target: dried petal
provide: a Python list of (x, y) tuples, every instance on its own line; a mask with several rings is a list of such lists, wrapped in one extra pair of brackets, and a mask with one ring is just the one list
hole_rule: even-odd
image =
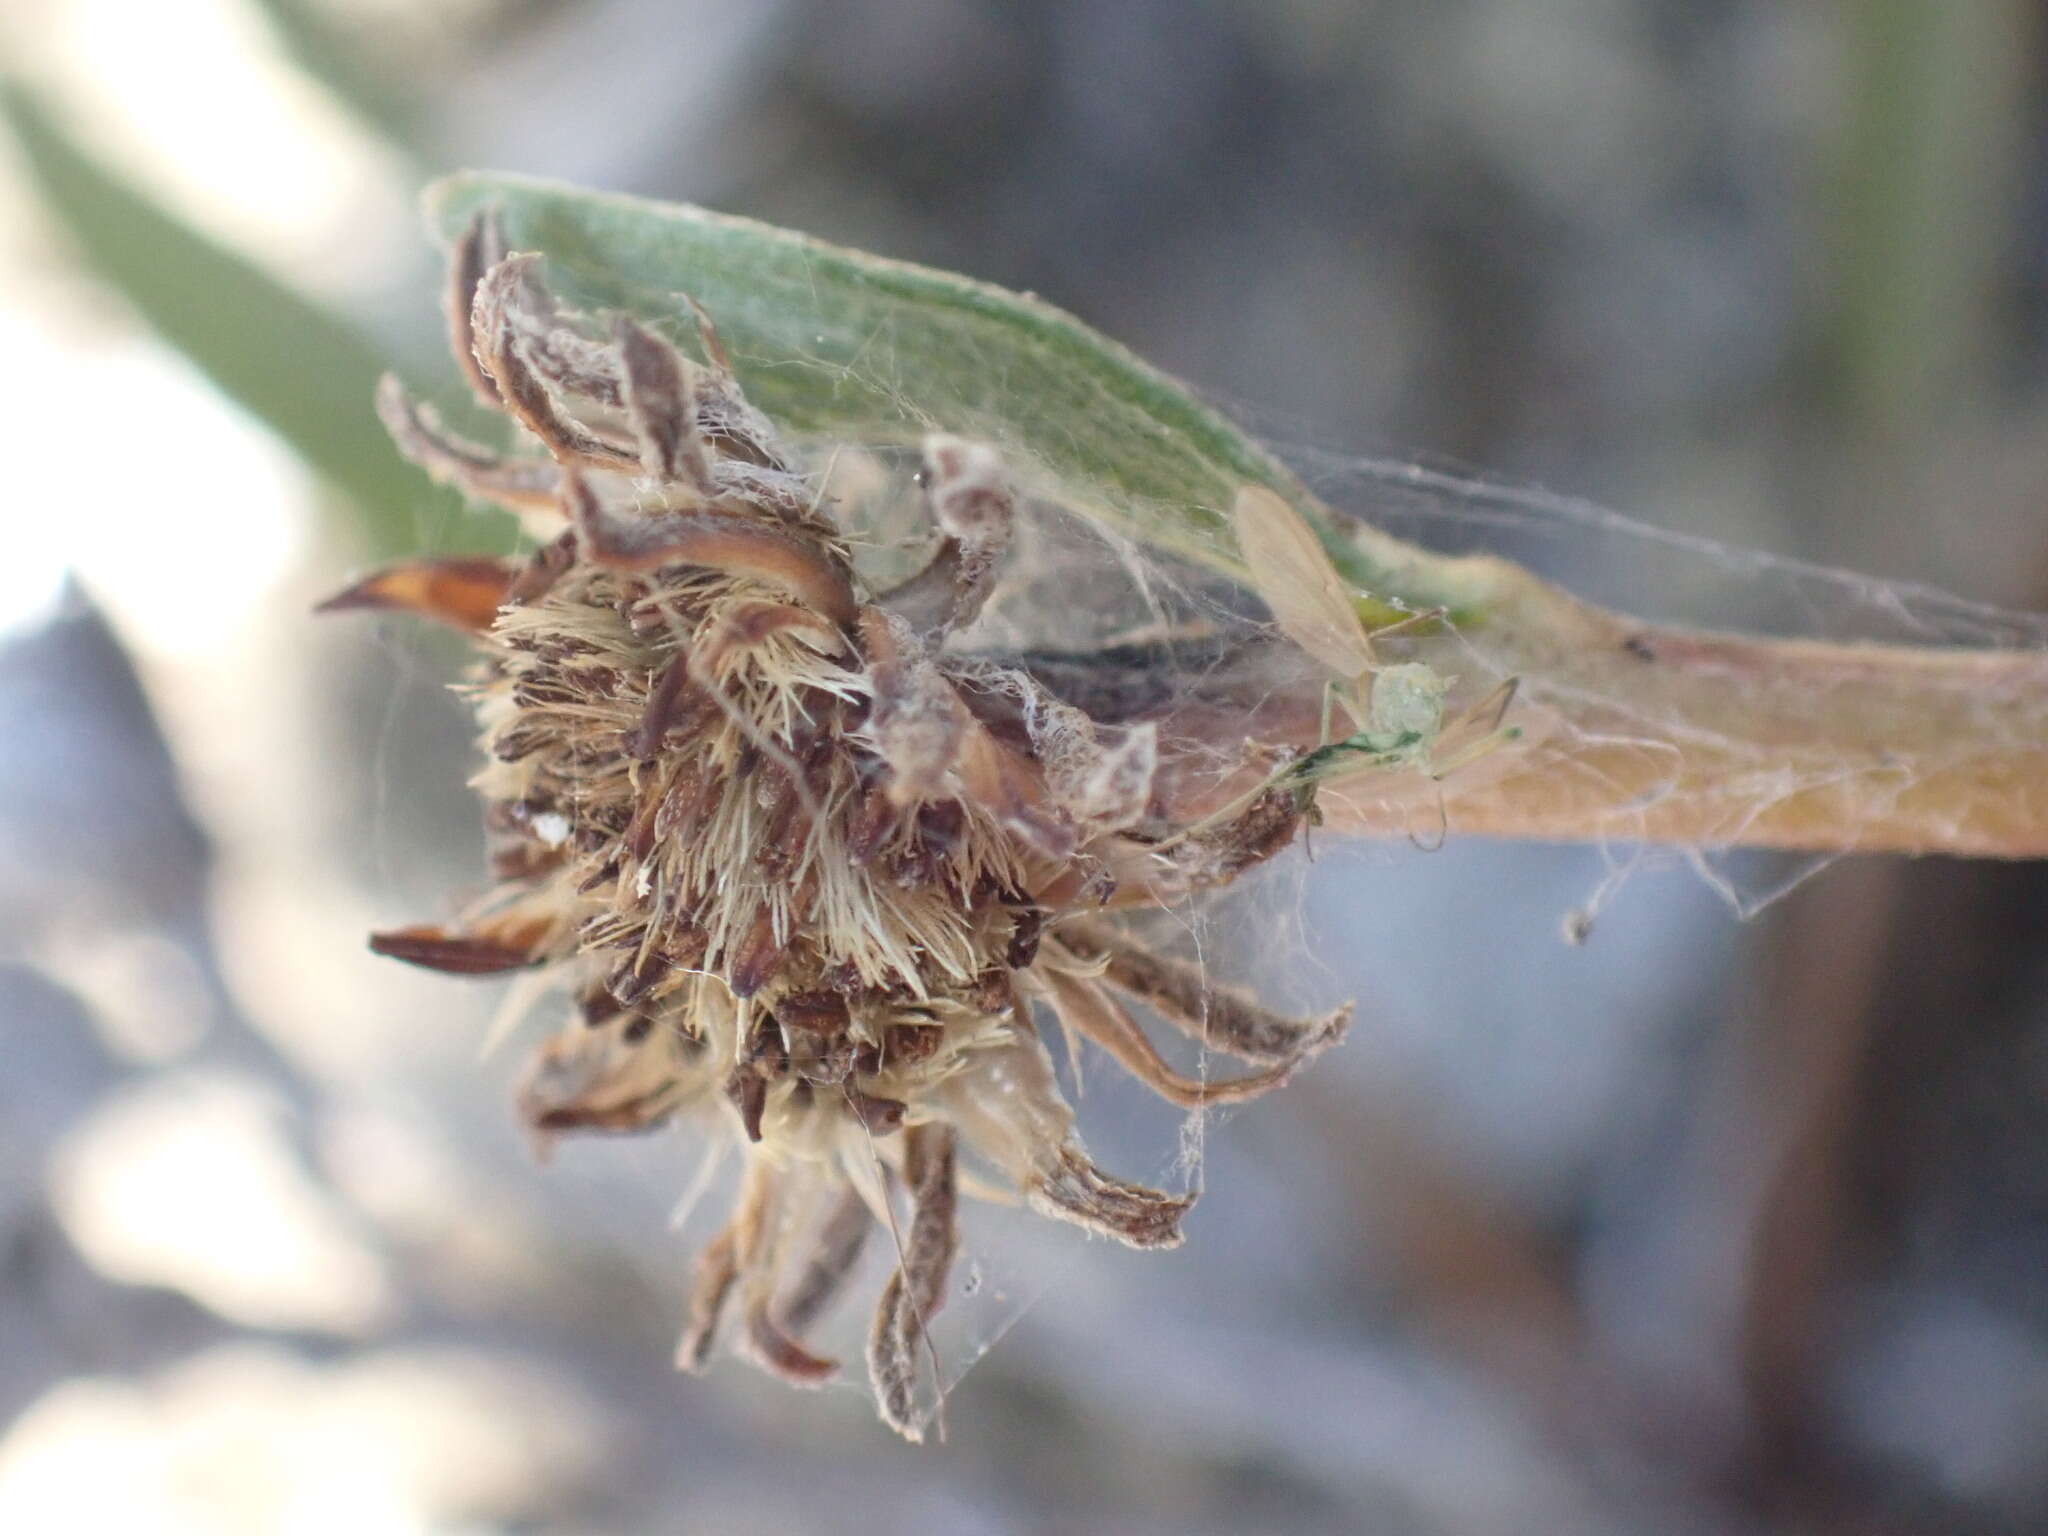
[(484, 557), (421, 558), (384, 567), (317, 605), (317, 612), (360, 610), (401, 611), (428, 618), (470, 635), (488, 631), (517, 573), (506, 562)]
[(698, 1259), (685, 1324), (674, 1355), (677, 1368), (697, 1374), (706, 1366), (727, 1303), (738, 1277), (738, 1217), (704, 1248)]
[(856, 1266), (874, 1224), (871, 1211), (858, 1191), (850, 1187), (840, 1190), (829, 1214), (815, 1236), (811, 1256), (794, 1282), (784, 1291), (778, 1309), (784, 1325), (793, 1335), (800, 1336), (831, 1306)]
[(759, 1143), (762, 1137), (762, 1123), (768, 1085), (765, 1079), (750, 1069), (743, 1067), (735, 1069), (727, 1081), (725, 1093), (739, 1113), (741, 1125), (748, 1142)]
[(557, 1133), (588, 1131), (635, 1134), (656, 1128), (671, 1116), (681, 1101), (675, 1061), (660, 1040), (615, 1024), (601, 1027), (580, 1026), (561, 1032), (543, 1044), (530, 1061), (516, 1098), (521, 1117), (544, 1151)]
[(508, 256), (488, 271), (476, 290), (471, 327), (477, 352), (507, 410), (561, 462), (576, 462), (604, 469), (631, 472), (638, 464), (629, 454), (596, 436), (559, 409), (521, 346), (522, 331), (532, 333), (536, 313), (550, 311), (535, 276), (540, 258), (529, 254)]
[(430, 408), (413, 400), (395, 377), (387, 374), (378, 385), (375, 404), (381, 421), (403, 455), (440, 483), (454, 486), (466, 495), (518, 511), (554, 511), (558, 472), (553, 464), (538, 460), (505, 458), (445, 431)]
[(1075, 829), (1050, 802), (1041, 773), (1027, 759), (995, 738), (977, 722), (971, 724), (959, 752), (958, 773), (962, 793), (1043, 857), (1056, 860), (1069, 858), (1076, 852), (1079, 840)]
[(1186, 1108), (1243, 1101), (1283, 1084), (1297, 1063), (1286, 1060), (1259, 1072), (1228, 1079), (1209, 1081), (1191, 1079), (1171, 1068), (1127, 1012), (1092, 983), (1053, 970), (1045, 976), (1059, 1017), (1067, 1026), (1104, 1048), (1119, 1064), (1167, 1101)]
[(768, 1298), (762, 1297), (749, 1306), (746, 1318), (746, 1339), (753, 1359), (772, 1374), (790, 1385), (815, 1388), (823, 1385), (838, 1373), (838, 1361), (811, 1353), (776, 1322)]
[(765, 600), (745, 600), (729, 605), (722, 613), (715, 631), (698, 647), (698, 664), (708, 674), (720, 673), (736, 653), (752, 649), (776, 634), (795, 633), (806, 635), (825, 654), (841, 655), (845, 648), (842, 638), (832, 625), (809, 608)]
[(867, 729), (876, 749), (892, 772), (886, 791), (891, 802), (899, 806), (939, 797), (963, 747), (972, 720), (961, 701), (900, 620), (873, 607), (860, 613), (860, 638), (867, 657), (874, 696)]
[(948, 631), (966, 627), (978, 617), (995, 584), (999, 563), (1010, 545), (1015, 503), (1001, 455), (989, 445), (946, 435), (932, 435), (924, 443), (925, 491), (934, 522), (946, 533), (954, 552), (954, 597), (944, 624)]
[(544, 545), (530, 556), (526, 567), (513, 582), (504, 599), (508, 605), (523, 606), (539, 601), (568, 570), (575, 557), (575, 536), (572, 529)]
[(1317, 1019), (1294, 1019), (1264, 1008), (1243, 991), (1214, 985), (1202, 967), (1155, 954), (1106, 922), (1074, 918), (1059, 929), (1060, 943), (1083, 961), (1106, 961), (1103, 979), (1197, 1041), (1251, 1061), (1299, 1064), (1341, 1039), (1353, 1016), (1350, 1005)]
[(912, 1207), (899, 1267), (885, 1286), (877, 1307), (868, 1344), (869, 1371), (883, 1420), (913, 1443), (922, 1440), (922, 1426), (916, 1415), (919, 1347), (929, 1348), (928, 1328), (945, 1299), (945, 1286), (957, 1245), (954, 1135), (949, 1128), (934, 1124), (912, 1128), (905, 1141), (905, 1176)]
[(855, 616), (854, 594), (844, 574), (814, 547), (782, 531), (733, 514), (713, 512), (667, 513), (627, 520), (606, 510), (581, 475), (565, 470), (562, 487), (564, 510), (577, 530), (584, 558), (616, 570), (645, 571), (668, 565), (695, 565), (758, 578), (789, 593), (837, 625), (850, 626)]
[(662, 668), (650, 690), (641, 720), (626, 742), (626, 749), (635, 757), (643, 761), (652, 759), (660, 752), (664, 738), (674, 720), (679, 700), (691, 681), (687, 654), (679, 651)]
[(505, 256), (504, 243), (495, 212), (486, 208), (473, 219), (456, 242), (452, 254), (445, 300), (446, 317), (453, 356), (478, 398), (487, 406), (498, 407), (502, 402), (496, 383), (483, 365), (476, 346), (472, 323), (476, 293), (485, 274)]
[(1011, 538), (1014, 502), (999, 455), (990, 446), (943, 434), (926, 438), (922, 479), (928, 508), (944, 536), (926, 567), (882, 596), (881, 604), (906, 622), (919, 637), (934, 646), (949, 633), (973, 623), (995, 587), (999, 564)]
[(1178, 1223), (1194, 1201), (1191, 1196), (1176, 1197), (1104, 1175), (1077, 1146), (1066, 1146), (1028, 1186), (1026, 1195), (1033, 1209), (1144, 1250), (1178, 1247), (1185, 1239)]
[(628, 317), (620, 316), (615, 323), (615, 336), (623, 372), (623, 403), (639, 444), (641, 467), (650, 475), (666, 481), (685, 481), (705, 493), (711, 489), (710, 472), (694, 424), (694, 392), (688, 364), (664, 341)]
[(371, 952), (425, 968), (460, 975), (492, 975), (533, 965), (537, 958), (530, 948), (498, 938), (451, 933), (435, 925), (420, 925), (372, 934), (369, 941)]

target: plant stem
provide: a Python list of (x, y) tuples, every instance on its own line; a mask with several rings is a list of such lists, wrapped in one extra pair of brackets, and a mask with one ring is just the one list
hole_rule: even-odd
[[(1447, 589), (1468, 593), (1489, 619), (1474, 644), (1490, 666), (1523, 678), (1530, 735), (1441, 783), (1449, 831), (1541, 840), (1636, 840), (1689, 845), (2030, 857), (2048, 855), (2048, 652), (1931, 649), (1746, 638), (1647, 625), (1585, 604), (1509, 562), (1488, 558), (1442, 560), (1412, 551)], [(1364, 834), (1404, 833), (1416, 829), (1417, 785), (1350, 783), (1323, 803), (1331, 822)], [(1266, 716), (1292, 745), (1314, 745), (1319, 695), (1308, 687)], [(1470, 655), (1453, 636), (1421, 643), (1421, 656), (1449, 673), (1469, 669)]]

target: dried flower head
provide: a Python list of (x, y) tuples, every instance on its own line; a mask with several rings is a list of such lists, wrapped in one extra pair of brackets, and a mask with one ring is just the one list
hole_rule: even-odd
[[(520, 1110), (536, 1135), (640, 1131), (687, 1117), (737, 1137), (745, 1151), (737, 1210), (700, 1259), (678, 1362), (698, 1368), (729, 1321), (743, 1352), (787, 1381), (813, 1386), (836, 1372), (803, 1338), (849, 1277), (876, 1222), (897, 1233), (897, 1263), (874, 1312), (867, 1359), (883, 1418), (914, 1439), (923, 1421), (925, 1326), (945, 1298), (963, 1156), (1043, 1213), (1144, 1249), (1177, 1245), (1189, 1200), (1114, 1178), (1089, 1160), (1032, 1019), (1040, 1006), (1178, 1106), (1241, 1100), (1269, 1089), (1341, 1033), (1347, 1018), (1285, 1019), (1138, 944), (1104, 913), (1166, 904), (1224, 881), (1288, 844), (1305, 806), (1267, 761), (1187, 739), (1190, 718), (1122, 701), (1097, 713), (1040, 669), (948, 645), (980, 612), (1000, 577), (1016, 506), (1003, 459), (987, 444), (939, 434), (924, 441), (919, 485), (939, 542), (922, 572), (878, 596), (863, 591), (845, 528), (740, 388), (708, 318), (696, 315), (700, 361), (634, 318), (581, 316), (558, 305), (534, 255), (508, 254), (485, 216), (456, 249), (449, 308), (456, 354), (481, 399), (510, 416), (548, 455), (508, 460), (454, 438), (387, 379), (379, 408), (401, 448), (436, 477), (526, 515), (542, 540), (525, 560), (425, 559), (376, 572), (327, 606), (417, 611), (473, 634), (483, 658), (472, 682), (496, 888), (456, 923), (374, 935), (377, 952), (462, 975), (544, 967), (575, 1000), (575, 1019), (539, 1049), (520, 1088)], [(1255, 1065), (1245, 1076), (1198, 1081), (1168, 1066), (1131, 1007)]]

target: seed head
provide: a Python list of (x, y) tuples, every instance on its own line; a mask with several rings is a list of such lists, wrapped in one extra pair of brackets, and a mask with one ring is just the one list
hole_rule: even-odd
[[(1151, 719), (1098, 717), (1023, 666), (952, 644), (996, 589), (1016, 507), (1002, 456), (986, 444), (938, 434), (925, 441), (919, 483), (939, 541), (924, 569), (892, 590), (865, 596), (848, 533), (739, 386), (709, 320), (698, 314), (699, 362), (635, 319), (569, 314), (542, 283), (539, 257), (509, 253), (485, 216), (456, 249), (449, 320), (458, 356), (484, 403), (509, 415), (548, 455), (504, 460), (451, 436), (389, 379), (378, 404), (400, 447), (435, 476), (527, 516), (541, 540), (524, 560), (417, 560), (370, 575), (327, 606), (417, 611), (470, 633), (481, 655), (471, 682), (495, 889), (457, 922), (374, 935), (379, 953), (460, 975), (543, 968), (573, 1002), (573, 1019), (536, 1051), (519, 1092), (519, 1112), (542, 1143), (571, 1131), (637, 1132), (684, 1120), (739, 1139), (745, 1162), (735, 1214), (702, 1255), (677, 1359), (697, 1369), (729, 1322), (743, 1353), (792, 1383), (815, 1386), (837, 1370), (802, 1340), (851, 1274), (877, 1221), (898, 1234), (897, 1266), (878, 1300), (867, 1355), (882, 1417), (914, 1440), (927, 1418), (926, 1325), (945, 1300), (961, 1158), (970, 1158), (1040, 1212), (1145, 1249), (1176, 1246), (1190, 1201), (1110, 1177), (1087, 1157), (1032, 1018), (1039, 1004), (1177, 1105), (1197, 1106), (1260, 1094), (1340, 1034), (1349, 1015), (1287, 1020), (1136, 943), (1104, 914), (1172, 902), (1264, 859), (1295, 835), (1300, 798), (1278, 787), (1195, 836), (1173, 819), (1164, 790), (1199, 752)], [(1256, 1064), (1247, 1076), (1200, 1082), (1170, 1068), (1132, 1014), (1132, 1003), (1198, 1040)]]

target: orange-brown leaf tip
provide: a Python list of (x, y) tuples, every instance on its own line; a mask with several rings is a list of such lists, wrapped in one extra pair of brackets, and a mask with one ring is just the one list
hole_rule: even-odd
[(468, 634), (481, 634), (490, 628), (516, 573), (505, 562), (485, 557), (449, 557), (403, 562), (383, 568), (317, 605), (316, 612), (357, 611), (399, 611), (427, 618)]
[(532, 957), (525, 950), (473, 936), (452, 934), (435, 925), (420, 925), (370, 935), (369, 947), (374, 953), (429, 969), (455, 974), (486, 975), (522, 968), (532, 963)]

